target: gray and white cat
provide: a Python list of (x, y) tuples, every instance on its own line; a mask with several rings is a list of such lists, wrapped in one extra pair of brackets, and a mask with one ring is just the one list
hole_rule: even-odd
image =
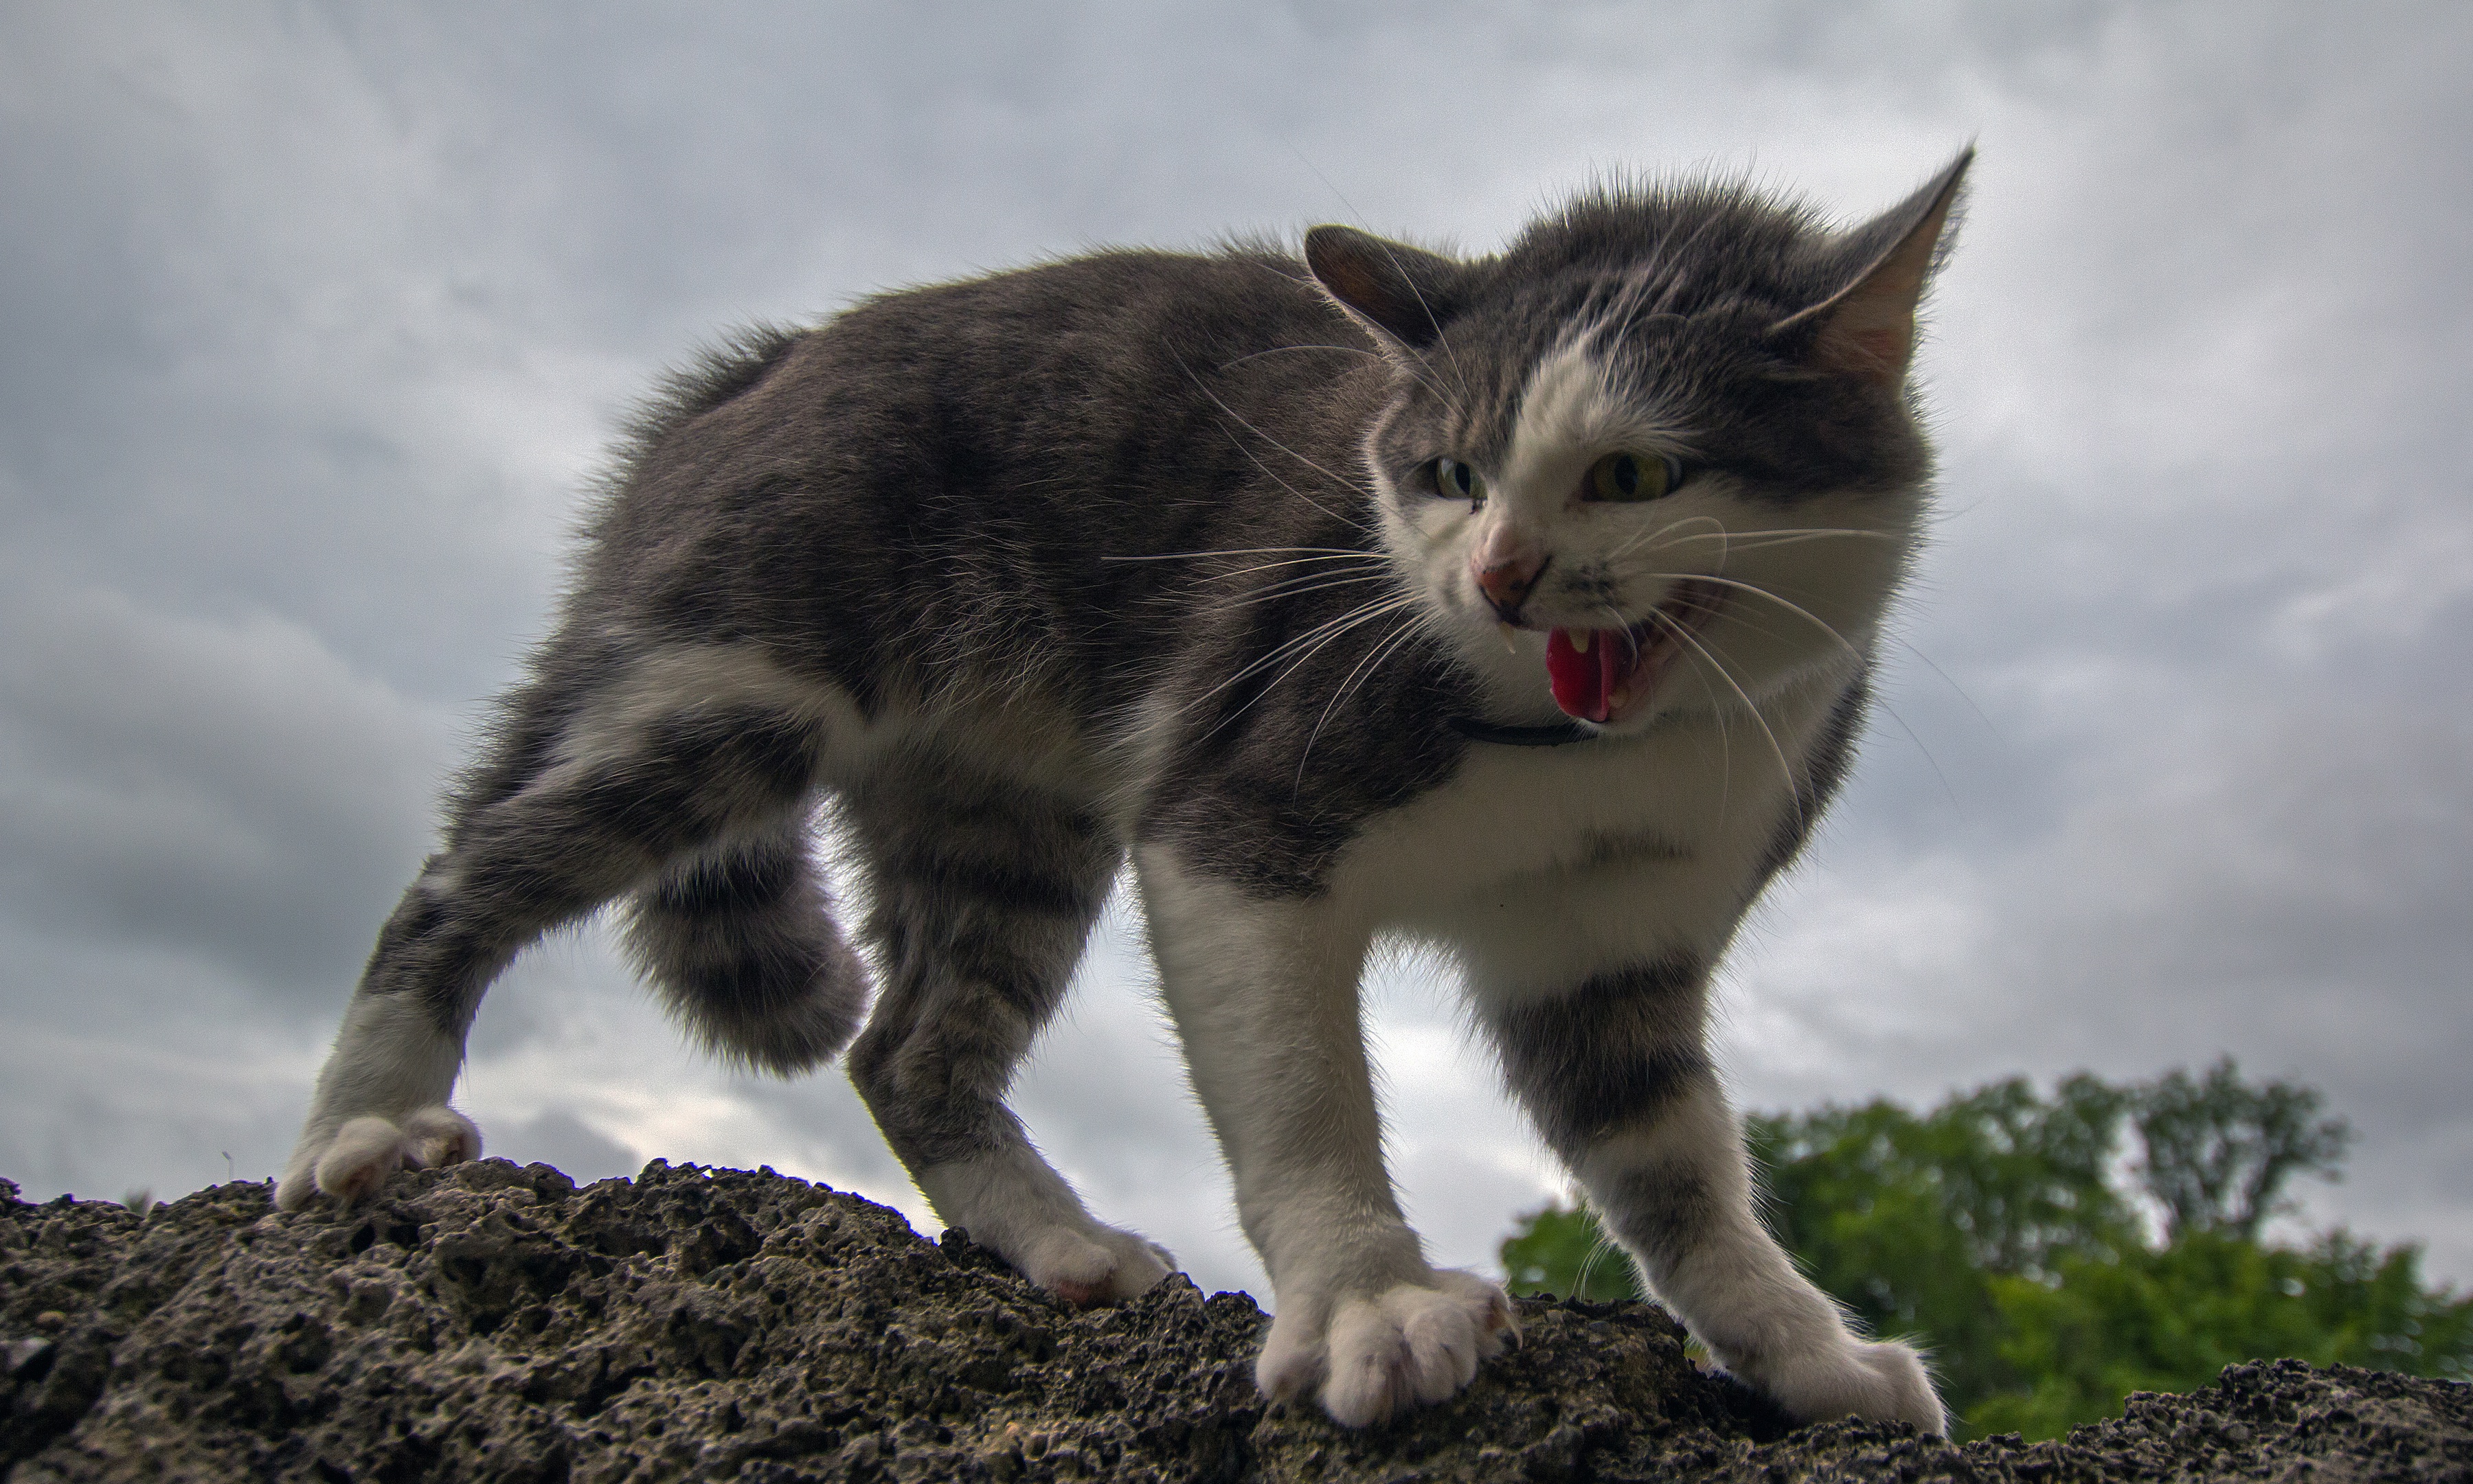
[[(479, 1132), (446, 1104), (484, 988), (528, 943), (623, 896), (632, 955), (688, 1029), (720, 1055), (788, 1075), (841, 1052), (883, 1132), (941, 1217), (1076, 1304), (1139, 1295), (1172, 1270), (1161, 1248), (1093, 1218), (1003, 1103), (1015, 1065), (1054, 1012), (1113, 881), (1131, 858), (1165, 997), (1277, 1297), (1258, 1380), (1357, 1425), (1456, 1393), (1511, 1329), (1504, 1294), (1482, 1276), (1430, 1267), (1393, 1197), (1359, 1029), (1358, 979), (1378, 938), (1413, 939), (1453, 959), (1514, 1091), (1654, 1289), (1718, 1359), (1805, 1419), (1853, 1414), (1940, 1430), (1944, 1414), (1911, 1348), (1861, 1339), (1761, 1227), (1739, 1132), (1704, 1048), (1708, 977), (1754, 898), (1796, 851), (1848, 766), (1881, 619), (1915, 547), (1931, 459), (1906, 382), (1916, 316), (1969, 156), (1851, 231), (1735, 185), (1604, 188), (1534, 224), (1501, 254), (1467, 262), (1329, 226), (1303, 251), (1114, 252), (875, 299), (810, 331), (752, 333), (676, 382), (632, 433), (551, 634), (446, 802), (444, 839), (382, 930), (278, 1191), (282, 1207), (367, 1194), (396, 1169), (474, 1158)], [(864, 869), (871, 971), (831, 917), (811, 829), (828, 795)]]

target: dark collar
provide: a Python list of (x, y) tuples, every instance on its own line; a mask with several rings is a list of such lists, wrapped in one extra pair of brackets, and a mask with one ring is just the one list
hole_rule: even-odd
[(1446, 717), (1446, 725), (1458, 734), (1470, 740), (1516, 747), (1551, 747), (1589, 740), (1598, 734), (1574, 721), (1538, 726), (1503, 726), (1466, 716)]

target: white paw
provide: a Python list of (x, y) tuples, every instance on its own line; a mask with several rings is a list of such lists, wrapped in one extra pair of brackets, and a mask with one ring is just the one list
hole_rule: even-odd
[(303, 1136), (277, 1188), (277, 1208), (288, 1210), (301, 1209), (322, 1192), (350, 1205), (374, 1192), (396, 1169), (437, 1167), (478, 1158), (483, 1147), (479, 1129), (469, 1119), (442, 1104), (417, 1110), (397, 1120), (368, 1113), (346, 1121), (324, 1139)]
[(1844, 1345), (1795, 1358), (1744, 1376), (1769, 1392), (1794, 1418), (1809, 1423), (1852, 1416), (1870, 1421), (1909, 1423), (1927, 1434), (1945, 1434), (1946, 1418), (1922, 1358), (1912, 1347), (1897, 1341), (1864, 1343), (1848, 1340)]
[(1174, 1258), (1166, 1250), (1133, 1233), (1093, 1224), (1086, 1228), (1049, 1227), (1020, 1243), (1019, 1252), (1005, 1255), (1027, 1279), (1079, 1307), (1093, 1307), (1131, 1299), (1150, 1290), (1175, 1270)]
[(1497, 1284), (1465, 1270), (1437, 1270), (1429, 1283), (1402, 1283), (1375, 1295), (1281, 1308), (1257, 1365), (1258, 1385), (1273, 1399), (1286, 1400), (1317, 1387), (1324, 1409), (1342, 1425), (1362, 1426), (1381, 1422), (1411, 1404), (1446, 1400), (1472, 1381), (1479, 1362), (1500, 1352), (1506, 1337), (1517, 1334), (1509, 1300)]

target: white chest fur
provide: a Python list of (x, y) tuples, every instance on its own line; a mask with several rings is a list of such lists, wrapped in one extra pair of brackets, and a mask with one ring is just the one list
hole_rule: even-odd
[(1797, 802), (1804, 762), (1840, 694), (1842, 682), (1799, 686), (1768, 702), (1758, 724), (1745, 713), (1688, 715), (1640, 736), (1533, 749), (1478, 744), (1450, 783), (1371, 823), (1343, 857), (1333, 876), (1332, 904), (1372, 932), (1400, 931), (1450, 947), (1497, 985), (1562, 985), (1597, 969), (1680, 950), (1714, 959), (1747, 905), (1750, 881)]

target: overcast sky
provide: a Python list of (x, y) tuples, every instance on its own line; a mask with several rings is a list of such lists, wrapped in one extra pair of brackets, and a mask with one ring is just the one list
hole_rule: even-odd
[[(176, 1191), (277, 1169), (373, 931), (430, 845), (432, 797), (548, 610), (577, 500), (634, 397), (732, 323), (820, 318), (865, 293), (1122, 243), (1181, 247), (1337, 220), (1482, 251), (1575, 186), (1610, 173), (1716, 168), (1868, 215), (1979, 140), (1973, 201), (1921, 357), (1944, 461), (1935, 541), (1904, 610), (1882, 718), (1816, 850), (1765, 904), (1725, 973), (1723, 1064), (1741, 1101), (1766, 1109), (1888, 1093), (1920, 1103), (2008, 1074), (2142, 1076), (2220, 1057), (2317, 1086), (2362, 1134), (2343, 1185), (2309, 1190), (2311, 1219), (2429, 1243), (2435, 1272), (2473, 1281), (2473, 7), (1808, 4), (1171, 6), (94, 6), (0, 4), (0, 1170), (36, 1197)], [(660, 1158), (774, 1167), (884, 1200), (936, 1230), (836, 1067), (795, 1085), (727, 1075), (687, 1051), (590, 927), (527, 956), (489, 998), (460, 1099), (499, 1153), (598, 1178)], [(1207, 1287), (1261, 1287), (1120, 904), (1017, 1105), (1099, 1211), (1164, 1240)], [(1455, 1031), (1448, 985), (1407, 963), (1376, 993), (1396, 1172), (1438, 1259), (1487, 1266), (1511, 1219), (1562, 1185)]]

